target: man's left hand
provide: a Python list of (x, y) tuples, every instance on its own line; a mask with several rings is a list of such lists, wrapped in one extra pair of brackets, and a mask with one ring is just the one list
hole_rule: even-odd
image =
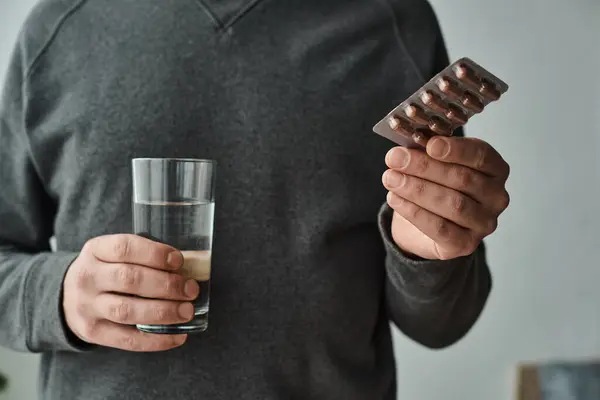
[(394, 211), (392, 223), (392, 236), (397, 245), (406, 253), (423, 258), (446, 260), (472, 254), (484, 238), (496, 230), (499, 215), (509, 206), (509, 195), (504, 187), (509, 175), (509, 166), (495, 149), (485, 142), (476, 138), (444, 137), (437, 136), (430, 139), (425, 152), (401, 147), (391, 148), (386, 157), (386, 163), (389, 168), (383, 175), (383, 184), (389, 191), (386, 201)]

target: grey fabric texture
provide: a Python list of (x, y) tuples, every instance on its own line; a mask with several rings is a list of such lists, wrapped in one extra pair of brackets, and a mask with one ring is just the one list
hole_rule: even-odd
[[(42, 353), (40, 398), (51, 400), (182, 399), (395, 399), (396, 375), (389, 322), (395, 323), (408, 337), (431, 348), (447, 347), (463, 337), (477, 320), (492, 286), (483, 245), (471, 256), (448, 261), (411, 260), (403, 255), (390, 236), (392, 211), (384, 204), (386, 192), (381, 183), (385, 154), (394, 144), (372, 133), (372, 125), (449, 62), (434, 11), (425, 0), (405, 0), (180, 1), (43, 0), (29, 15), (16, 45), (3, 92), (0, 121), (0, 345), (19, 351)], [(81, 343), (66, 328), (61, 304), (63, 275), (87, 240), (100, 235), (131, 232), (131, 159), (135, 157), (215, 158), (218, 168), (210, 318), (207, 332), (191, 336), (183, 347), (162, 353), (132, 353)], [(56, 239), (56, 252), (47, 244), (53, 235)]]

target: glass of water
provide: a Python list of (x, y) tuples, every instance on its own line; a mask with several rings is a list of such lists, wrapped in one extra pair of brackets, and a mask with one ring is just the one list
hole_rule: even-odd
[(180, 273), (188, 278), (196, 279), (200, 286), (200, 294), (194, 303), (195, 315), (192, 321), (183, 324), (169, 325), (136, 325), (139, 330), (150, 333), (175, 334), (201, 332), (207, 330), (210, 293), (211, 259), (215, 196), (216, 162), (212, 160), (157, 158), (137, 158), (132, 160), (133, 190), (133, 222), (135, 234), (170, 245), (182, 251), (184, 261)]

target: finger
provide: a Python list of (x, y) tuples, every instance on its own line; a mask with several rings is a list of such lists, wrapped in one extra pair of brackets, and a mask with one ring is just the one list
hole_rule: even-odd
[(159, 324), (164, 325), (189, 322), (193, 318), (194, 312), (194, 307), (192, 303), (188, 302), (183, 302), (160, 300), (145, 299), (137, 297), (126, 296), (110, 293), (103, 293), (96, 298), (95, 309), (98, 317), (117, 323), (126, 325), (143, 324)]
[(440, 247), (451, 253), (463, 255), (471, 254), (476, 248), (478, 242), (469, 230), (461, 227), (452, 222), (433, 213), (397, 195), (392, 192), (388, 192), (387, 201), (390, 207), (396, 212), (407, 220), (432, 240)]
[(442, 162), (435, 159), (421, 151), (403, 148), (404, 147), (395, 147), (389, 151), (386, 157), (386, 163), (390, 169), (394, 169), (408, 175), (414, 176), (454, 189), (463, 193), (481, 203), (486, 204), (493, 200), (494, 195), (501, 191), (501, 183), (475, 170), (462, 165)]
[(429, 155), (434, 158), (447, 163), (453, 163), (463, 165), (483, 173), (490, 176), (507, 179), (509, 174), (509, 166), (495, 149), (490, 145), (482, 140), (472, 138), (450, 137), (441, 137), (437, 136), (428, 142), (426, 150)]
[(187, 279), (180, 274), (153, 269), (133, 264), (120, 264), (113, 263), (109, 264), (105, 264), (100, 268), (95, 269), (96, 288), (100, 291), (105, 292), (113, 292), (134, 295), (149, 298), (171, 300), (193, 300), (199, 295), (199, 284), (193, 279)]
[(469, 197), (455, 190), (415, 177), (406, 175), (393, 170), (387, 170), (383, 177), (384, 186), (398, 196), (407, 200), (427, 210), (464, 228), (472, 230), (479, 234), (488, 235), (496, 229), (495, 223), (496, 218), (481, 205)]
[(494, 214), (498, 216), (507, 209), (510, 203), (510, 196), (506, 189), (502, 189), (502, 190), (498, 192), (494, 199), (494, 200), (491, 204), (490, 208)]
[(137, 352), (155, 352), (169, 350), (183, 345), (187, 339), (187, 335), (159, 335), (142, 332), (131, 326), (122, 325), (106, 320), (101, 320), (93, 326), (88, 326), (82, 338), (88, 342), (123, 350)]
[(91, 240), (85, 245), (97, 259), (109, 263), (129, 263), (142, 265), (156, 269), (171, 270), (176, 270), (180, 268), (183, 262), (183, 257), (180, 251), (170, 246), (135, 235), (122, 234), (97, 237)]

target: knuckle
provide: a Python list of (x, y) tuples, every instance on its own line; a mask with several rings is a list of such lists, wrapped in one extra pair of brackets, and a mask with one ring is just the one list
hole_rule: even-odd
[(164, 281), (164, 295), (171, 297), (176, 297), (182, 293), (183, 285), (183, 277), (176, 274), (170, 274)]
[(510, 203), (510, 197), (509, 193), (505, 190), (504, 190), (500, 197), (498, 201), (498, 209), (499, 207), (500, 211), (503, 211), (508, 208), (508, 207)]
[(440, 240), (445, 242), (449, 240), (451, 235), (450, 234), (450, 230), (448, 221), (440, 217), (436, 223), (435, 232), (436, 237)]
[(415, 172), (419, 174), (424, 174), (429, 169), (430, 165), (430, 161), (428, 157), (421, 154), (420, 154), (416, 157), (415, 158), (413, 167)]
[(92, 342), (96, 340), (98, 328), (97, 330), (97, 324), (94, 322), (90, 321), (83, 324), (82, 325), (78, 331), (78, 336), (82, 338), (84, 340), (88, 342)]
[(414, 204), (410, 204), (407, 208), (406, 214), (408, 219), (413, 222), (417, 220), (418, 220), (419, 216), (420, 216), (423, 209), (420, 207)]
[(86, 315), (89, 315), (89, 305), (84, 302), (80, 301), (78, 301), (78, 298), (73, 299), (76, 304), (74, 309), (76, 314), (84, 319)]
[(135, 288), (140, 285), (141, 279), (141, 271), (133, 266), (129, 265), (121, 265), (116, 269), (115, 274), (115, 280), (119, 288), (121, 288), (124, 290), (130, 290)]
[(456, 183), (455, 185), (458, 190), (464, 190), (470, 188), (473, 182), (473, 175), (469, 169), (465, 168), (455, 168), (455, 179)]
[(509, 180), (508, 179), (511, 173), (511, 168), (509, 164), (507, 162), (503, 160), (502, 166), (503, 176), (505, 180)]
[(151, 318), (156, 321), (160, 322), (173, 319), (176, 315), (175, 309), (174, 311), (172, 307), (159, 306), (155, 306), (151, 308)]
[(125, 322), (130, 321), (133, 313), (132, 306), (123, 300), (109, 306), (108, 309), (108, 315), (111, 320), (118, 322)]
[(483, 169), (486, 165), (489, 153), (488, 146), (483, 144), (479, 144), (476, 149), (475, 167), (478, 169)]
[(156, 306), (151, 309), (151, 313), (154, 320), (159, 322), (162, 321), (166, 320), (170, 316), (170, 312), (164, 307)]
[(124, 335), (120, 340), (120, 346), (123, 348), (136, 351), (142, 349), (142, 347), (140, 341), (136, 336), (130, 335)]
[(84, 266), (76, 270), (74, 278), (74, 284), (77, 289), (83, 289), (88, 287), (89, 283), (93, 280), (92, 271), (88, 268)]
[(125, 260), (129, 256), (131, 249), (131, 240), (128, 236), (124, 235), (119, 235), (121, 236), (116, 237), (112, 250), (115, 257), (120, 260)]
[(485, 232), (483, 232), (487, 235), (485, 236), (490, 235), (494, 232), (495, 232), (498, 226), (498, 220), (495, 218), (490, 218), (487, 222)]
[(390, 196), (388, 202), (391, 208), (392, 208), (399, 214), (403, 217), (410, 221), (413, 221), (417, 219), (422, 209), (418, 206), (397, 195), (392, 195), (394, 196)]
[(465, 243), (462, 253), (463, 256), (467, 256), (473, 254), (477, 249), (479, 245), (479, 241), (477, 240), (471, 239)]
[(454, 216), (460, 216), (464, 214), (467, 206), (467, 200), (465, 196), (461, 195), (454, 195), (449, 197), (450, 207), (451, 211)]
[(415, 196), (422, 196), (426, 190), (427, 188), (427, 184), (424, 180), (418, 179), (411, 179), (412, 182), (411, 187), (412, 191)]
[(162, 266), (166, 264), (166, 260), (169, 253), (171, 249), (161, 244), (153, 243), (148, 243), (148, 246), (146, 250), (147, 254), (149, 254), (150, 259), (155, 265)]

